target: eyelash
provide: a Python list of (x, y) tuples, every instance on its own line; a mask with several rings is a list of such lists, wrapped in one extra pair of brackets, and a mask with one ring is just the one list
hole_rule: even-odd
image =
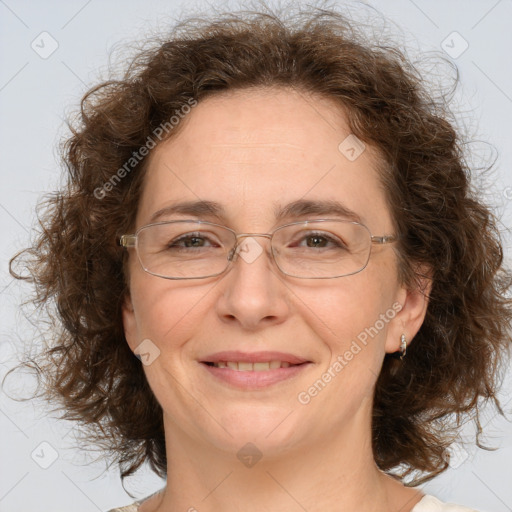
[[(199, 232), (187, 233), (182, 235), (178, 238), (170, 241), (167, 245), (168, 248), (191, 248), (189, 247), (179, 246), (180, 243), (184, 243), (195, 238), (208, 241), (208, 244), (215, 245), (215, 241), (205, 233)], [(293, 242), (299, 244), (311, 238), (317, 237), (323, 239), (328, 243), (333, 244), (338, 247), (346, 246), (343, 242), (337, 238), (325, 232), (312, 232), (308, 233), (299, 233), (300, 237), (298, 242)]]

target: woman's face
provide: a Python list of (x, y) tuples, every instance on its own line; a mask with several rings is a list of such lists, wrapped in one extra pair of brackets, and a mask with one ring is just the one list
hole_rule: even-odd
[[(141, 267), (133, 250), (130, 255), (130, 297), (123, 308), (125, 332), (132, 351), (145, 353), (143, 366), (152, 390), (163, 407), (166, 429), (201, 444), (236, 452), (249, 441), (266, 453), (312, 445), (343, 435), (356, 424), (362, 435), (369, 434), (373, 390), (385, 353), (399, 351), (400, 335), (414, 336), (424, 316), (425, 302), (404, 289), (397, 280), (397, 259), (392, 245), (374, 245), (368, 267), (354, 275), (330, 279), (299, 279), (285, 276), (278, 270), (269, 253), (269, 239), (255, 237), (245, 249), (251, 257), (238, 257), (226, 273), (209, 279), (169, 280), (148, 274)], [(393, 234), (392, 222), (378, 174), (376, 151), (368, 146), (362, 152), (351, 137), (340, 146), (350, 134), (341, 112), (330, 102), (287, 89), (239, 91), (206, 99), (189, 112), (178, 136), (152, 150), (135, 228), (151, 223), (154, 212), (183, 203), (199, 203), (184, 213), (163, 212), (157, 221), (197, 219), (223, 224), (239, 233), (267, 233), (287, 222), (325, 218), (347, 219), (341, 212), (326, 209), (335, 202), (358, 215), (374, 235)], [(259, 362), (295, 358), (306, 363), (294, 367), (249, 372), (233, 368), (213, 368), (205, 363), (216, 359), (249, 362), (260, 355)], [(277, 222), (276, 214), (295, 204), (310, 212), (299, 215), (297, 207)], [(216, 215), (199, 207), (202, 200), (217, 204)]]

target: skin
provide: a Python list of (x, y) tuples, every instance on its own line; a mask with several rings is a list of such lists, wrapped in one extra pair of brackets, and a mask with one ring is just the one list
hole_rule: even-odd
[[(293, 279), (280, 273), (270, 257), (268, 239), (257, 238), (264, 252), (250, 264), (239, 258), (223, 276), (199, 280), (171, 281), (144, 273), (132, 248), (130, 252), (130, 292), (123, 309), (124, 332), (132, 351), (148, 337), (161, 353), (145, 370), (151, 388), (163, 408), (169, 472), (165, 491), (142, 504), (141, 512), (172, 512), (176, 511), (227, 512), (358, 510), (386, 512), (408, 512), (424, 496), (419, 490), (407, 488), (377, 468), (371, 449), (371, 418), (373, 389), (385, 354), (399, 351), (402, 332), (410, 342), (423, 322), (427, 304), (424, 293), (402, 287), (397, 276), (397, 258), (392, 245), (374, 245), (368, 266), (360, 273), (336, 279), (318, 280)], [(134, 229), (149, 223), (153, 213), (177, 201), (218, 201), (226, 211), (221, 219), (200, 218), (226, 225), (238, 232), (266, 233), (285, 222), (276, 223), (274, 208), (301, 199), (315, 200), (336, 199), (359, 214), (374, 235), (393, 234), (393, 224), (377, 172), (378, 152), (369, 146), (355, 161), (349, 161), (337, 148), (350, 133), (342, 112), (328, 100), (287, 89), (255, 89), (225, 93), (202, 101), (185, 118), (178, 134), (152, 151)], [(297, 376), (260, 391), (235, 390), (213, 378), (198, 362), (204, 356), (220, 350), (274, 350), (293, 353), (314, 363)], [(402, 308), (307, 406), (297, 402), (298, 393), (308, 389), (351, 345), (352, 341), (398, 301)], [(252, 467), (247, 467), (235, 456), (247, 442), (253, 443), (264, 456)], [(194, 217), (173, 215), (160, 220), (176, 220)]]

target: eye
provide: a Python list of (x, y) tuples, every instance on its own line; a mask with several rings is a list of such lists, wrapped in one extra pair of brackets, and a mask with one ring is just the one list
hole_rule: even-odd
[(311, 235), (306, 238), (306, 245), (309, 247), (325, 247), (330, 242), (327, 238), (327, 237), (319, 235)]
[(298, 241), (292, 243), (299, 247), (315, 248), (320, 249), (328, 248), (335, 249), (346, 249), (347, 247), (345, 243), (339, 238), (332, 234), (324, 232), (317, 232), (319, 233), (298, 234)]
[(206, 233), (196, 232), (198, 233), (187, 233), (179, 236), (170, 241), (166, 246), (170, 249), (176, 248), (178, 249), (212, 247), (219, 247), (221, 244), (215, 241), (213, 237), (209, 237)]

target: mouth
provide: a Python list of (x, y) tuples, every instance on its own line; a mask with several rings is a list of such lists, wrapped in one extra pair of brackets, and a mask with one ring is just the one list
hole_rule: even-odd
[(238, 352), (224, 352), (209, 356), (199, 363), (218, 383), (245, 390), (258, 390), (295, 377), (299, 375), (309, 367), (313, 365), (312, 361), (306, 360), (294, 355), (274, 352), (263, 352), (250, 354)]
[(303, 364), (307, 364), (307, 362), (295, 364), (293, 364), (287, 361), (271, 360), (273, 361), (259, 362), (232, 361), (202, 362), (205, 364), (217, 368), (228, 368), (237, 371), (255, 371), (257, 372), (273, 370), (283, 368), (288, 368), (292, 366), (299, 366)]

